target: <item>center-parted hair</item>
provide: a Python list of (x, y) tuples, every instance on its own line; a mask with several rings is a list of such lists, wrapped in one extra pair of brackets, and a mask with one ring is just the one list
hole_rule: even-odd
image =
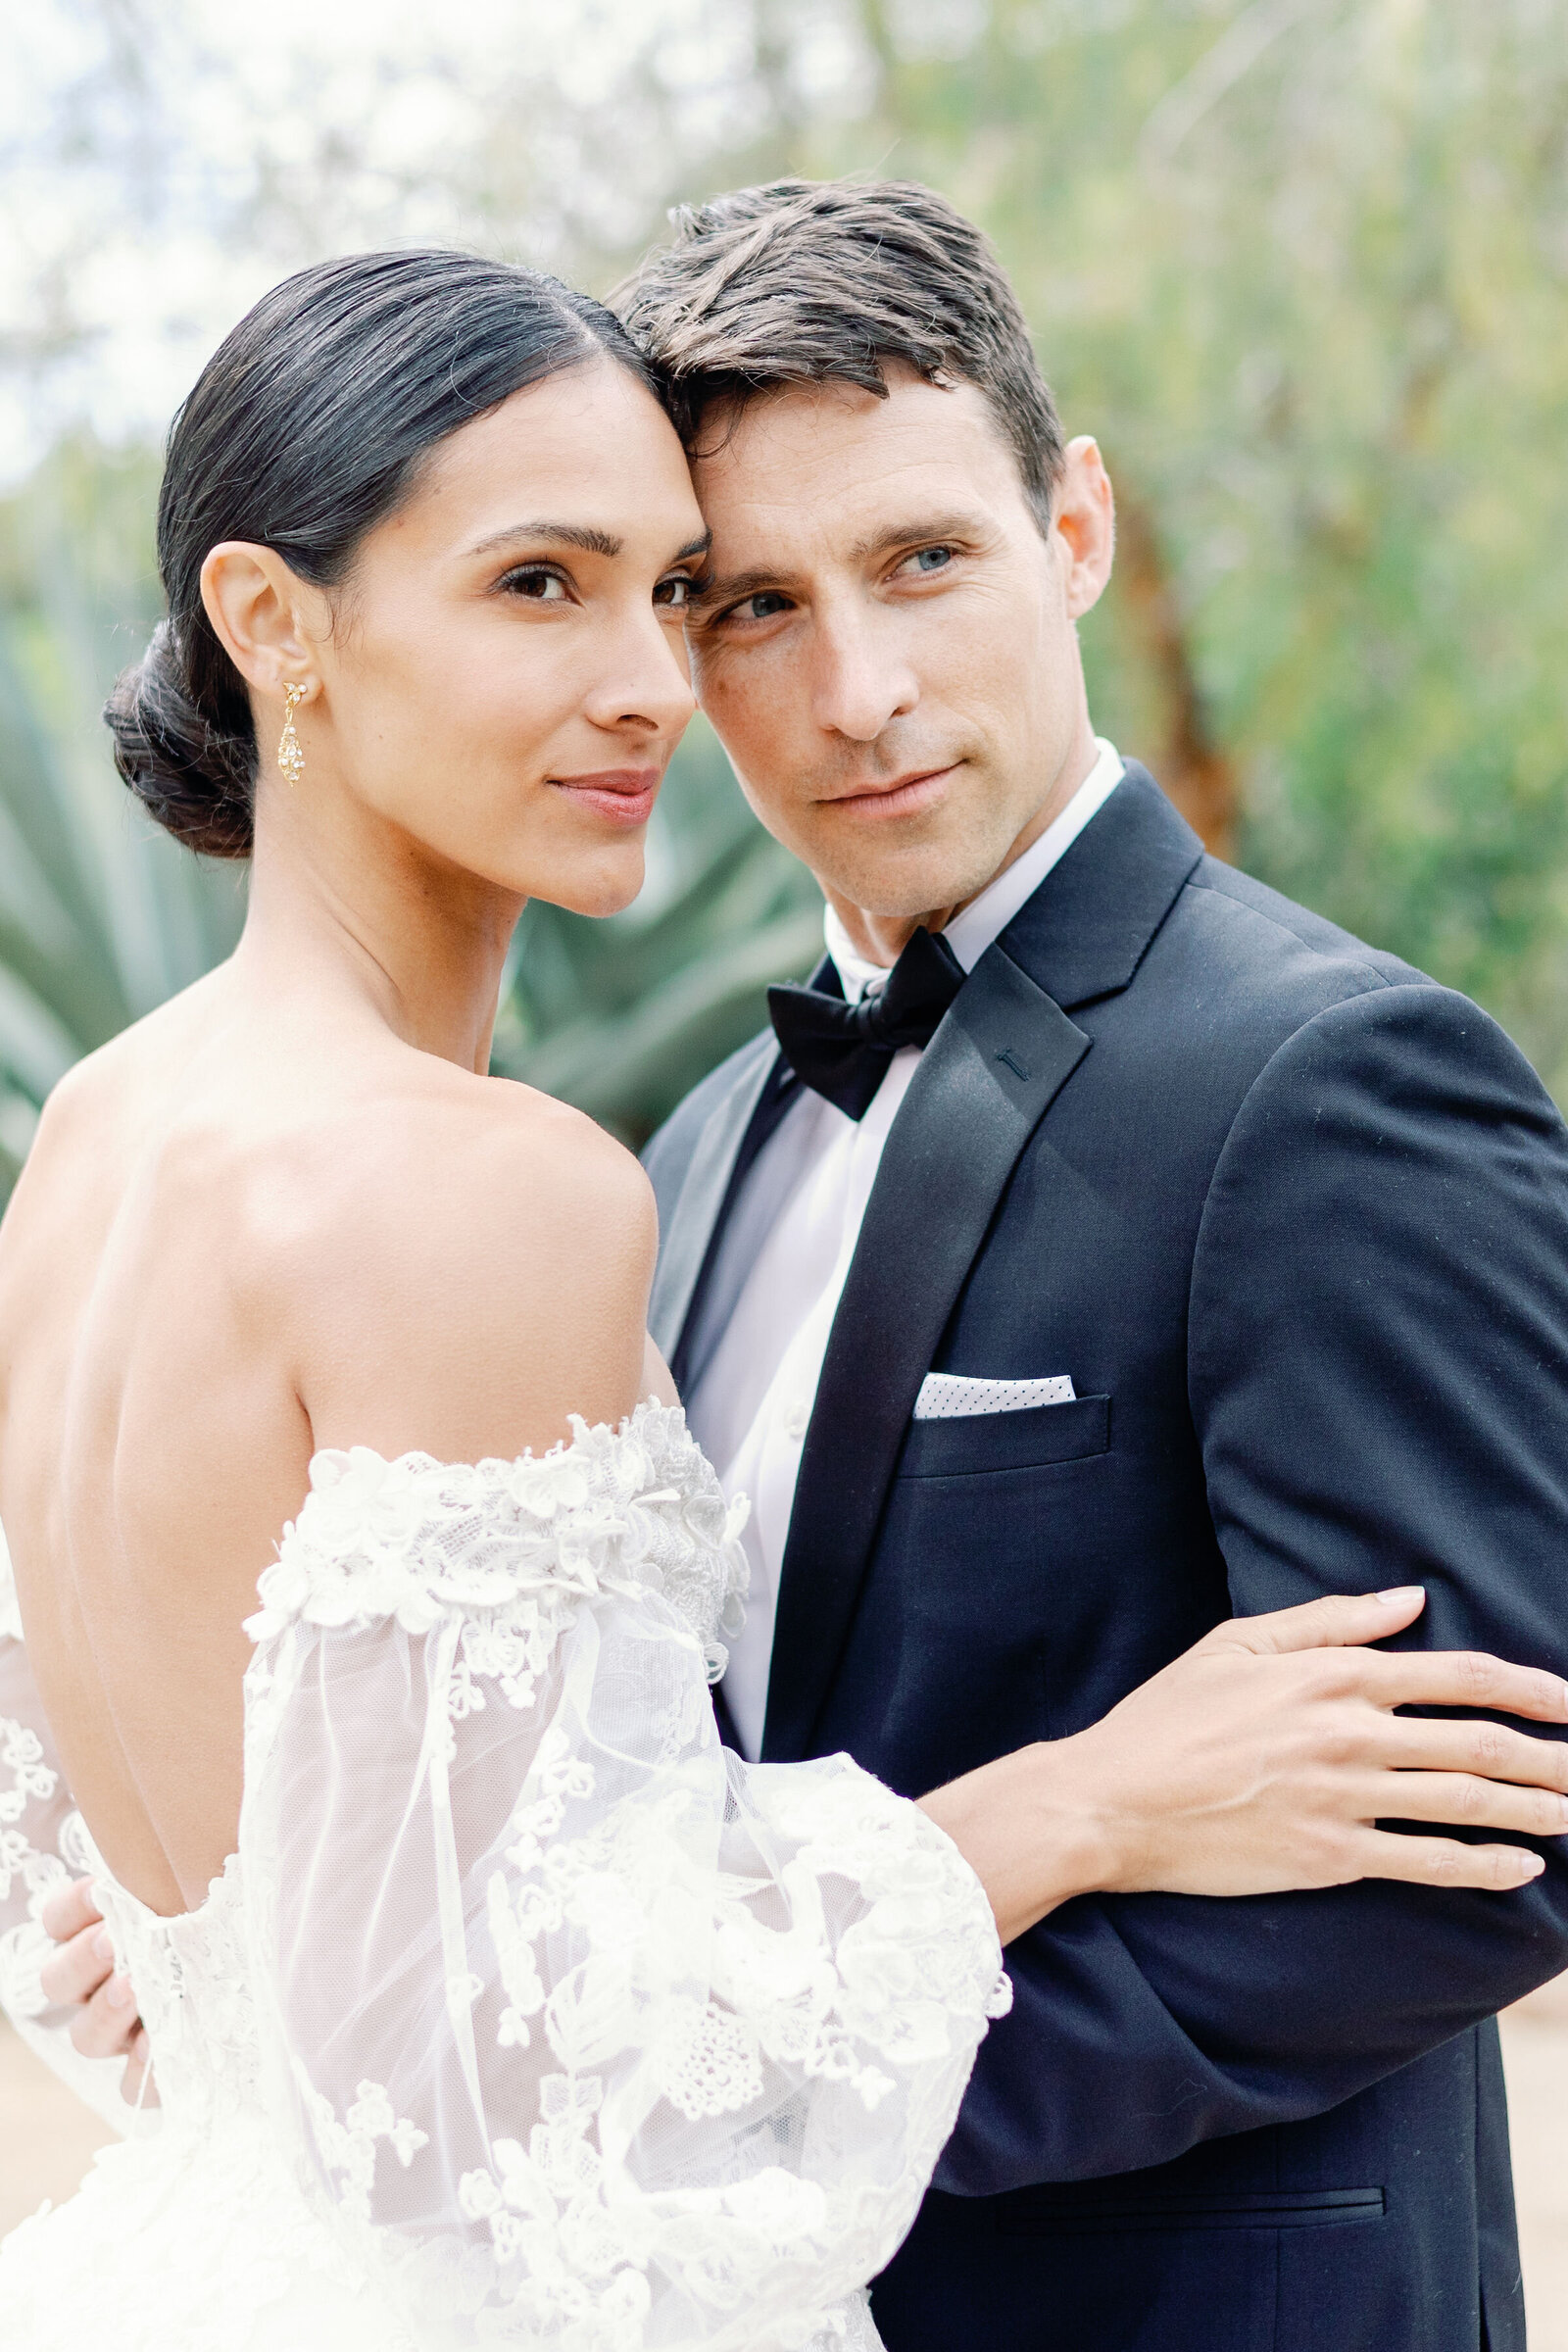
[(887, 364), (899, 362), (929, 381), (966, 379), (985, 396), (1017, 460), (1026, 493), (1043, 527), (1065, 461), (1061, 428), (1015, 293), (993, 248), (980, 230), (935, 191), (915, 182), (789, 180), (731, 192), (674, 213), (675, 242), (652, 253), (611, 299), (638, 343), (666, 378), (670, 410), (689, 447), (696, 448), (710, 411), (731, 412), (771, 389), (842, 379), (885, 397)]
[(169, 610), (142, 662), (120, 679), (106, 710), (119, 772), (159, 822), (196, 852), (238, 858), (251, 852), (258, 753), (246, 686), (215, 636), (201, 600), (200, 575), (207, 554), (228, 539), (271, 548), (302, 579), (328, 589), (346, 580), (361, 540), (410, 493), (423, 456), (446, 437), (521, 389), (606, 353), (662, 396), (655, 377), (615, 318), (600, 304), (538, 272), (451, 251), (421, 250), (356, 255), (304, 270), (269, 292), (224, 339), (176, 416), (170, 437), (158, 514), (158, 560)]

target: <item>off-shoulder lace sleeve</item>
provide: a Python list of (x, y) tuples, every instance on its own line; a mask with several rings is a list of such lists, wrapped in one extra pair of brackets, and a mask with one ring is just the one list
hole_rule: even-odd
[(39, 1983), (39, 1970), (54, 1947), (37, 1916), (51, 1889), (94, 1869), (94, 1858), (59, 1758), (28, 1664), (9, 1551), (0, 1529), (0, 2005), (21, 2036), (74, 2091), (121, 2134), (157, 2129), (156, 2110), (136, 2114), (121, 2095), (123, 2060), (89, 2060), (76, 2051), (70, 2038), (71, 2011), (51, 2008)]
[(263, 1581), (247, 1692), (246, 1791), (239, 1846), (275, 2098), (322, 2202), (433, 2347), (508, 2341), (579, 2352), (758, 2352), (822, 2341), (875, 2342), (857, 2291), (884, 2265), (913, 2218), (1004, 1981), (990, 1907), (968, 1868), (936, 1826), (847, 1760), (748, 1768), (719, 1745), (707, 1689), (744, 1572), (716, 1482), (675, 1411), (648, 1404), (617, 1432), (584, 1429), (552, 1456), (460, 1468), (358, 1452), (318, 1457), (309, 1498)]

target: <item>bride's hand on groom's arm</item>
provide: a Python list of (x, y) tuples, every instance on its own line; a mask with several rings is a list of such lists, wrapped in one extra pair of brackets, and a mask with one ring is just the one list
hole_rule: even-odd
[(56, 1889), (41, 1906), (40, 1921), (57, 1947), (40, 1971), (40, 1988), (53, 2006), (75, 2009), (69, 2034), (79, 2054), (94, 2059), (125, 2059), (121, 2091), (128, 2103), (145, 2107), (157, 2104), (156, 2090), (148, 2070), (149, 2048), (128, 1978), (115, 1971), (111, 1941), (87, 1878)]
[[(1375, 1824), (1391, 1819), (1543, 1838), (1568, 1834), (1568, 1746), (1487, 1721), (1399, 1716), (1401, 1706), (1467, 1708), (1568, 1724), (1568, 1687), (1556, 1676), (1477, 1653), (1383, 1652), (1360, 1646), (1399, 1632), (1419, 1615), (1425, 1595), (1409, 1588), (1394, 1594), (1332, 1597), (1221, 1625), (1081, 1735), (1021, 1749), (929, 1794), (923, 1807), (954, 1838), (985, 1886), (1005, 1943), (1076, 1893), (1156, 1891), (1224, 1896), (1329, 1886), (1368, 1878), (1497, 1890), (1522, 1886), (1542, 1872), (1542, 1857), (1526, 1848), (1383, 1831)], [(41, 1974), (42, 1989), (55, 2004), (78, 2008), (71, 2038), (89, 2057), (126, 2056), (125, 2096), (137, 2100), (148, 2050), (127, 1981), (118, 1977), (87, 1880), (51, 1896), (42, 1921), (59, 1947)]]
[(1514, 1889), (1541, 1874), (1543, 1858), (1525, 1847), (1379, 1830), (1378, 1821), (1417, 1822), (1545, 1838), (1568, 1834), (1568, 1746), (1490, 1722), (1402, 1716), (1402, 1706), (1483, 1709), (1558, 1724), (1568, 1722), (1568, 1688), (1559, 1677), (1477, 1653), (1383, 1652), (1360, 1646), (1400, 1631), (1420, 1613), (1425, 1593), (1415, 1588), (1364, 1597), (1337, 1596), (1221, 1625), (1081, 1735), (1020, 1750), (929, 1794), (923, 1807), (955, 1839), (984, 1884), (1005, 1943), (1075, 1893), (1152, 1891), (1226, 1896), (1324, 1887), (1374, 1877), (1452, 1888)]

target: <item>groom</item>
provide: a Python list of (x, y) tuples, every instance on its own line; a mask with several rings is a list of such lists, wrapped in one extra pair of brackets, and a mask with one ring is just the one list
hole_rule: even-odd
[[(697, 1088), (648, 1149), (664, 1235), (653, 1318), (706, 1447), (752, 1502), (752, 1612), (718, 1695), (725, 1737), (754, 1758), (843, 1750), (912, 1794), (1031, 1740), (1075, 1733), (1223, 1616), (1412, 1580), (1430, 1592), (1421, 1640), (1568, 1667), (1568, 1133), (1521, 1055), (1478, 1008), (1207, 857), (1148, 773), (1092, 733), (1074, 629), (1111, 569), (1112, 494), (1093, 441), (1064, 443), (1012, 292), (975, 229), (917, 186), (791, 183), (702, 207), (624, 293), (627, 318), (676, 382), (714, 552), (690, 631), (698, 688), (757, 814), (821, 882), (829, 952), (808, 989), (773, 991), (774, 1026)], [(933, 2190), (874, 2299), (890, 2352), (1515, 2352), (1525, 2341), (1494, 2010), (1568, 1964), (1568, 1876), (1555, 1849), (1543, 1880), (1504, 1897), (1372, 1884), (1275, 1899), (1087, 1898), (1066, 1905), (1009, 1948), (1015, 2007), (991, 2033)]]

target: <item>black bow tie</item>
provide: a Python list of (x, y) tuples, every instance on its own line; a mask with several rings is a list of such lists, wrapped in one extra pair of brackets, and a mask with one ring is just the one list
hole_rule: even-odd
[(812, 988), (784, 984), (767, 989), (769, 1013), (784, 1055), (805, 1083), (858, 1122), (869, 1106), (897, 1051), (905, 1046), (926, 1047), (967, 975), (946, 941), (922, 928), (914, 931), (882, 988), (854, 1004)]

